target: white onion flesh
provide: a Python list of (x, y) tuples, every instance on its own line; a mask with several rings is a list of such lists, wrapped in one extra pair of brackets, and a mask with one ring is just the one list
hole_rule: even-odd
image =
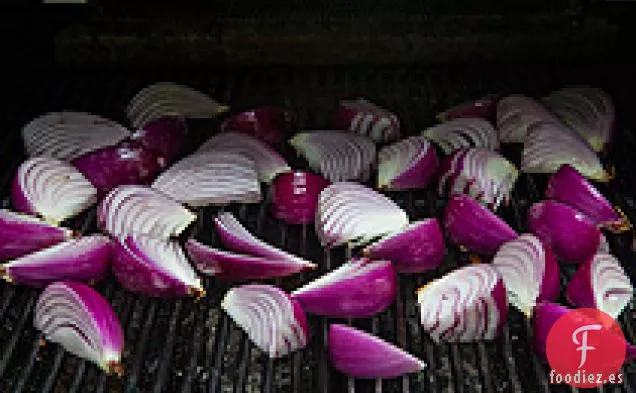
[(491, 150), (497, 150), (499, 147), (499, 141), (496, 129), (486, 120), (479, 118), (457, 118), (428, 128), (423, 131), (422, 135), (436, 143), (446, 155), (463, 148), (478, 147), (485, 148)]
[(561, 124), (557, 117), (553, 114), (539, 102), (529, 97), (520, 95), (511, 95), (500, 100), (497, 105), (497, 126), (500, 141), (504, 143), (523, 143), (532, 129), (539, 124), (548, 123)]
[(592, 287), (595, 298), (596, 308), (606, 313), (616, 320), (622, 312), (632, 300), (634, 290), (629, 279), (625, 273), (619, 261), (613, 256), (609, 254), (596, 254), (594, 257), (590, 267), (590, 277), (592, 281)]
[(400, 122), (396, 115), (385, 109), (365, 99), (358, 99), (356, 100), (344, 100), (340, 102), (340, 106), (356, 112), (349, 125), (349, 131), (364, 135), (369, 137), (376, 142), (386, 142), (400, 138)]
[[(378, 188), (402, 188), (393, 186), (393, 181), (401, 175), (410, 170), (423, 160), (430, 154), (435, 154), (434, 162), (435, 166), (430, 168), (432, 177), (437, 166), (437, 157), (433, 147), (429, 141), (424, 137), (414, 136), (399, 141), (393, 144), (389, 145), (383, 147), (378, 154)], [(422, 188), (427, 184), (420, 184)]]

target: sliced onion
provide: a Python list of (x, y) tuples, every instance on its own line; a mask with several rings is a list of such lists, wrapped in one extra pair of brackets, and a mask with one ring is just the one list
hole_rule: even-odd
[(529, 97), (520, 95), (511, 95), (501, 99), (497, 105), (497, 128), (499, 132), (500, 141), (504, 143), (524, 143), (532, 129), (541, 124), (552, 124), (556, 126), (561, 126), (562, 124), (557, 117), (539, 102)]
[(320, 173), (331, 182), (335, 182), (352, 180), (367, 181), (370, 177), (375, 164), (376, 156), (376, 147), (372, 140), (366, 136), (340, 131), (324, 130), (300, 133), (294, 136), (289, 142), (299, 154), (305, 158), (312, 169)]
[(442, 232), (438, 220), (434, 218), (429, 218), (411, 224), (404, 229), (384, 237), (378, 241), (366, 247), (362, 252), (367, 256), (373, 259), (380, 260), (384, 259), (392, 261), (397, 272), (404, 273), (420, 273), (436, 269), (443, 261), (446, 251)]
[(227, 119), (221, 124), (220, 128), (222, 132), (233, 131), (240, 132), (252, 135), (259, 139), (271, 144), (279, 143), (286, 139), (294, 130), (295, 122), (295, 115), (287, 109), (275, 107), (260, 107), (237, 114)]
[(572, 166), (565, 164), (560, 167), (550, 178), (545, 194), (546, 197), (567, 204), (583, 213), (592, 221), (601, 227), (616, 233), (620, 233), (631, 229), (631, 224), (623, 212), (617, 208), (615, 210), (605, 197)]
[(502, 244), (519, 236), (507, 223), (470, 197), (465, 195), (452, 195), (449, 200), (445, 211), (443, 224), (450, 241), (464, 250), (479, 254), (491, 255), (495, 253)]
[(508, 304), (505, 287), (502, 278), (492, 266), (483, 264), (476, 264), (463, 267), (452, 272), (439, 279), (431, 282), (417, 291), (422, 324), (435, 343), (448, 342), (470, 342), (482, 340), (492, 340), (498, 335), (506, 320), (508, 312)]
[(522, 156), (521, 171), (527, 173), (555, 173), (563, 164), (569, 164), (586, 177), (590, 179), (604, 182), (609, 181), (610, 177), (603, 167), (598, 157), (588, 144), (574, 132), (562, 126), (553, 124), (540, 124), (533, 128), (524, 144)]
[(198, 152), (207, 152), (216, 151), (230, 153), (239, 153), (253, 160), (256, 166), (259, 178), (263, 182), (270, 184), (278, 174), (290, 171), (291, 169), (283, 157), (268, 145), (256, 138), (246, 134), (234, 132), (227, 132), (216, 135), (209, 139), (199, 148)]
[(400, 138), (401, 134), (400, 129), (400, 122), (396, 115), (385, 109), (364, 99), (359, 99), (355, 100), (342, 100), (334, 116), (334, 125), (335, 129), (348, 131), (367, 136), (376, 142), (389, 142)]
[(114, 188), (121, 185), (136, 185), (149, 184), (159, 173), (163, 168), (164, 161), (157, 153), (144, 147), (140, 143), (132, 141), (124, 141), (116, 146), (112, 146), (92, 151), (74, 159), (71, 163), (96, 187), (100, 196), (105, 195)]
[(441, 121), (446, 121), (461, 118), (480, 118), (488, 120), (493, 117), (496, 109), (496, 105), (500, 97), (498, 94), (489, 94), (481, 98), (473, 101), (464, 102), (456, 105), (437, 115), (437, 118)]
[(538, 238), (531, 234), (522, 234), (517, 238), (504, 243), (497, 252), (492, 262), (493, 266), (502, 277), (507, 290), (508, 298), (511, 304), (530, 318), (536, 305), (541, 302), (554, 300), (560, 294), (560, 270), (555, 257), (550, 249), (545, 247)]
[(615, 111), (612, 99), (606, 92), (598, 88), (580, 86), (563, 88), (553, 92), (543, 100), (550, 109), (567, 125), (583, 137), (595, 151), (600, 152), (607, 146), (611, 139), (613, 133), (615, 118)]
[(0, 276), (10, 282), (40, 288), (56, 281), (68, 280), (95, 283), (100, 281), (106, 274), (110, 266), (111, 256), (111, 243), (108, 237), (100, 235), (92, 235), (66, 241), (24, 256), (0, 266)]
[(222, 214), (215, 218), (215, 226), (221, 242), (224, 246), (233, 251), (282, 262), (284, 261), (311, 268), (315, 267), (314, 264), (304, 259), (286, 252), (267, 243), (251, 234), (232, 214), (227, 212)]
[(18, 258), (31, 253), (54, 245), (70, 239), (74, 237), (74, 233), (69, 229), (49, 224), (37, 218), (23, 214), (15, 213), (5, 209), (0, 209), (0, 260), (8, 260)]
[(578, 308), (595, 308), (608, 314), (613, 318), (617, 319), (633, 297), (634, 290), (619, 261), (613, 256), (609, 254), (598, 254), (581, 264), (567, 286), (566, 295), (569, 302)]
[(339, 324), (330, 324), (329, 331), (328, 347), (330, 360), (335, 369), (348, 376), (365, 379), (378, 378), (394, 378), (405, 374), (418, 372), (427, 367), (425, 363), (399, 348), (377, 337), (351, 327)]
[(44, 156), (56, 158), (63, 160), (70, 160), (93, 150), (117, 144), (130, 136), (130, 131), (123, 126), (113, 121), (93, 114), (81, 112), (51, 112), (35, 118), (22, 128), (22, 136), (28, 156)]
[(605, 236), (601, 233), (599, 245), (597, 252), (598, 253), (605, 253), (609, 254), (611, 253), (609, 244)]
[(306, 312), (324, 316), (340, 318), (365, 318), (370, 317), (382, 311), (395, 301), (396, 293), (396, 278), (394, 269), (390, 261), (375, 261), (365, 258), (350, 260), (334, 270), (303, 286), (292, 293), (292, 297), (300, 302)]
[(107, 373), (111, 374), (123, 375), (123, 366), (121, 360), (124, 344), (123, 331), (117, 316), (106, 300), (93, 289), (83, 284), (75, 282), (57, 282), (48, 286), (41, 294), (35, 307), (34, 316), (34, 327), (43, 332), (45, 339), (59, 344), (65, 349), (75, 355), (94, 363)]
[(204, 297), (205, 293), (199, 278), (189, 263), (177, 241), (158, 239), (145, 235), (135, 234), (120, 238), (115, 244), (113, 259), (113, 273), (122, 286), (131, 291), (154, 297), (168, 297), (189, 296)]
[(442, 150), (446, 154), (450, 154), (455, 151), (466, 148), (475, 147), (488, 149), (493, 151), (499, 149), (499, 142), (497, 132), (490, 122), (481, 118), (457, 118), (428, 128), (423, 131), (422, 135), (436, 143)]
[(153, 182), (152, 187), (175, 200), (194, 207), (213, 205), (222, 205), (235, 202), (244, 203), (257, 203), (261, 201), (261, 189), (254, 161), (241, 154), (215, 151), (192, 154), (179, 161), (165, 171)]
[(413, 136), (399, 141), (391, 145), (383, 147), (378, 154), (378, 188), (382, 189), (397, 190), (403, 190), (415, 188), (425, 188), (434, 176), (438, 167), (438, 158), (434, 148), (428, 140), (423, 137)]
[(440, 169), (440, 177), (438, 187), (439, 195), (452, 194), (467, 194), (494, 210), (498, 208), (502, 202), (507, 203), (510, 198), (510, 194), (518, 177), (519, 172), (514, 165), (498, 153), (482, 148), (472, 148), (456, 151), (443, 162)]
[(280, 289), (267, 285), (256, 285), (252, 284), (230, 289), (224, 297), (221, 306), (234, 321), (238, 325), (243, 329), (251, 341), (271, 358), (279, 358), (307, 345), (309, 338), (308, 326), (305, 314), (299, 303)]
[(582, 213), (565, 204), (550, 200), (536, 203), (531, 206), (528, 212), (528, 227), (545, 245), (553, 250), (556, 256), (564, 262), (577, 264), (586, 261), (594, 255), (599, 247), (601, 234), (595, 225)]
[(302, 271), (314, 269), (316, 265), (308, 262), (303, 263), (289, 259), (281, 260), (261, 257), (224, 251), (205, 245), (193, 239), (189, 239), (185, 245), (188, 254), (198, 270), (202, 273), (212, 275), (218, 279), (230, 281), (237, 281), (265, 279), (288, 276)]
[(146, 149), (150, 149), (158, 154), (166, 165), (173, 162), (180, 152), (185, 140), (185, 136), (187, 133), (187, 124), (182, 118), (174, 116), (169, 116), (156, 119), (147, 123), (140, 129), (133, 133), (132, 139), (140, 142)]
[(313, 222), (315, 217), (319, 195), (321, 191), (329, 185), (329, 182), (321, 176), (303, 171), (294, 171), (281, 174), (274, 180), (271, 190), (271, 195), (272, 211), (275, 217), (289, 224), (308, 224)]
[(367, 243), (376, 237), (400, 230), (408, 225), (408, 216), (397, 204), (383, 195), (358, 183), (343, 182), (330, 185), (321, 192), (319, 199), (315, 225), (316, 232), (323, 246), (332, 247), (347, 243), (351, 245), (359, 245)]
[(131, 100), (126, 109), (126, 114), (132, 125), (137, 128), (141, 128), (151, 121), (164, 117), (171, 116), (200, 119), (214, 118), (220, 114), (228, 111), (229, 107), (218, 103), (208, 96), (187, 86), (181, 85), (171, 82), (158, 82), (147, 86), (138, 92)]
[(110, 192), (101, 202), (97, 212), (98, 225), (114, 236), (124, 236), (134, 233), (146, 234), (161, 238), (166, 238), (179, 235), (196, 219), (196, 215), (178, 203), (161, 193), (148, 187), (127, 185), (118, 187)]
[(41, 217), (48, 223), (57, 224), (80, 213), (97, 201), (97, 190), (76, 168), (62, 161), (53, 158), (43, 157), (35, 157), (29, 159), (20, 165), (15, 176), (12, 187), (12, 205), (18, 211)]

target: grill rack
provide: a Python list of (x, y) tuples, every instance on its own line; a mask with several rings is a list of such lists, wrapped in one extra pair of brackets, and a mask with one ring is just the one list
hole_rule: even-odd
[[(66, 353), (59, 346), (49, 343), (41, 347), (41, 335), (31, 327), (32, 309), (38, 291), (0, 283), (0, 392), (314, 392), (557, 392), (578, 391), (572, 388), (548, 386), (546, 369), (529, 348), (529, 324), (514, 310), (500, 338), (492, 343), (434, 345), (420, 327), (414, 292), (418, 286), (468, 261), (450, 246), (447, 259), (439, 271), (414, 277), (400, 276), (398, 299), (390, 309), (369, 320), (353, 321), (355, 325), (393, 342), (426, 361), (430, 368), (419, 374), (385, 381), (361, 381), (346, 378), (332, 370), (324, 353), (325, 319), (310, 316), (311, 335), (309, 349), (275, 361), (267, 360), (218, 306), (228, 285), (205, 278), (207, 298), (197, 303), (190, 299), (154, 300), (123, 291), (111, 278), (98, 286), (120, 316), (126, 339), (125, 363), (126, 375), (121, 379), (106, 376), (91, 364)], [(182, 81), (225, 101), (247, 107), (258, 104), (287, 104), (297, 110), (302, 127), (326, 127), (337, 99), (361, 95), (396, 109), (406, 130), (414, 131), (431, 122), (434, 113), (454, 102), (484, 94), (488, 85), (496, 91), (544, 92), (568, 83), (585, 82), (608, 88), (620, 106), (622, 89), (630, 90), (619, 82), (590, 80), (590, 71), (578, 74), (562, 65), (558, 70), (534, 69), (521, 77), (514, 70), (489, 76), (466, 70), (440, 70), (405, 68), (370, 69), (248, 69), (219, 72)], [(25, 157), (16, 153), (21, 142), (18, 130), (26, 121), (44, 111), (64, 109), (92, 111), (121, 121), (125, 104), (135, 91), (162, 76), (80, 73), (75, 71), (7, 82), (10, 101), (3, 104), (2, 121), (9, 132), (3, 135), (2, 152), (6, 164), (0, 176), (1, 206), (9, 207), (8, 188), (14, 170)], [(257, 206), (229, 206), (247, 228), (271, 242), (304, 256), (313, 256), (321, 269), (303, 276), (303, 282), (343, 262), (348, 255), (342, 248), (327, 252), (321, 249), (311, 228), (294, 229), (271, 218), (264, 204)], [(636, 176), (629, 172), (631, 151), (636, 145), (634, 135), (622, 129), (612, 162), (621, 176), (602, 191), (635, 221), (634, 198), (636, 187)], [(538, 199), (545, 183), (544, 177), (522, 175), (515, 189), (511, 206), (499, 212), (517, 230), (525, 229), (525, 210)], [(444, 204), (430, 190), (390, 195), (415, 219), (440, 215)], [(607, 236), (612, 249), (634, 281), (636, 262), (628, 236)], [(192, 235), (214, 244), (211, 221), (218, 209), (202, 209)], [(636, 385), (636, 373), (627, 369), (625, 385), (592, 390), (599, 392), (633, 392)], [(633, 343), (636, 339), (633, 318), (635, 306), (633, 302), (621, 321), (627, 338)], [(87, 231), (95, 230), (94, 209), (73, 221), (72, 226)], [(209, 122), (193, 122), (192, 147), (197, 145), (212, 126)], [(301, 277), (291, 277), (275, 281), (287, 290), (299, 284)], [(301, 163), (284, 146), (283, 150), (294, 168)], [(507, 156), (518, 159), (519, 151), (509, 151)]]

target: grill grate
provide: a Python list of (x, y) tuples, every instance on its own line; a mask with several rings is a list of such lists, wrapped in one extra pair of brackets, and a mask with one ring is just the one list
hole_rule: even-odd
[[(388, 310), (369, 320), (342, 321), (385, 338), (426, 361), (430, 367), (422, 373), (392, 380), (365, 381), (349, 379), (333, 371), (327, 359), (324, 345), (328, 320), (310, 316), (311, 337), (308, 349), (274, 362), (263, 356), (218, 305), (228, 285), (206, 277), (207, 298), (197, 303), (189, 299), (154, 300), (126, 292), (110, 279), (97, 287), (111, 301), (124, 326), (126, 342), (124, 378), (107, 377), (93, 365), (69, 355), (52, 342), (40, 347), (41, 335), (32, 328), (32, 310), (37, 291), (0, 283), (0, 392), (180, 392), (185, 393), (248, 392), (395, 392), (484, 393), (507, 392), (575, 392), (575, 388), (548, 386), (547, 371), (530, 348), (530, 326), (518, 312), (512, 312), (500, 338), (491, 343), (434, 345), (420, 327), (414, 289), (468, 261), (451, 247), (444, 265), (437, 272), (399, 278), (398, 299)], [(478, 96), (489, 87), (496, 91), (522, 91), (532, 95), (569, 83), (586, 82), (604, 87), (614, 94), (619, 105), (629, 88), (623, 81), (602, 80), (598, 69), (584, 70), (563, 65), (558, 68), (537, 67), (520, 72), (518, 68), (497, 68), (489, 73), (468, 69), (364, 68), (312, 69), (249, 69), (209, 71), (209, 76), (173, 71), (173, 75), (191, 75), (177, 80), (199, 88), (240, 108), (263, 104), (285, 104), (297, 109), (302, 128), (327, 128), (335, 102), (342, 97), (365, 96), (397, 111), (406, 130), (414, 131), (431, 122), (435, 112), (458, 100)], [(7, 131), (1, 138), (4, 163), (0, 184), (3, 207), (9, 206), (8, 189), (14, 170), (25, 157), (18, 153), (20, 125), (46, 110), (72, 109), (92, 111), (121, 121), (126, 100), (147, 83), (171, 75), (101, 74), (75, 71), (43, 75), (26, 80), (7, 81), (7, 96), (12, 97), (0, 115)], [(287, 290), (339, 265), (348, 257), (345, 250), (322, 251), (311, 227), (293, 228), (271, 218), (264, 204), (257, 206), (231, 206), (226, 209), (236, 214), (246, 227), (273, 244), (316, 260), (320, 270), (274, 281)], [(621, 176), (602, 191), (635, 221), (636, 176), (630, 172), (630, 157), (636, 144), (634, 135), (623, 130), (611, 161)], [(538, 200), (546, 179), (540, 176), (521, 175), (511, 204), (499, 213), (520, 232), (525, 229), (525, 213), (529, 205)], [(431, 190), (390, 195), (415, 219), (441, 215), (444, 204)], [(636, 277), (636, 261), (629, 236), (608, 236), (612, 250), (624, 263), (632, 278)], [(215, 243), (211, 222), (218, 209), (202, 208), (192, 235), (207, 243)], [(215, 127), (209, 122), (193, 122), (192, 149)], [(628, 379), (624, 385), (593, 390), (599, 392), (634, 392), (636, 372), (625, 370)], [(71, 223), (83, 231), (95, 231), (95, 215), (93, 210)], [(621, 321), (627, 338), (634, 342), (634, 303)], [(280, 148), (296, 168), (300, 163), (285, 145)], [(520, 152), (509, 152), (514, 159)]]

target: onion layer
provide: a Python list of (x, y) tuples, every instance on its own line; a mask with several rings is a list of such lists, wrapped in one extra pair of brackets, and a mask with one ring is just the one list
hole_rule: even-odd
[(418, 372), (427, 367), (425, 363), (399, 348), (379, 338), (354, 328), (339, 324), (330, 324), (328, 347), (331, 362), (335, 369), (349, 376), (366, 379), (375, 378), (394, 378), (404, 374)]
[(511, 95), (501, 99), (497, 105), (497, 128), (499, 132), (500, 141), (504, 143), (522, 143), (526, 141), (531, 130), (541, 124), (547, 124), (562, 125), (557, 117), (539, 102), (529, 97), (520, 95)]
[(289, 135), (293, 132), (295, 124), (295, 117), (293, 113), (287, 109), (275, 107), (261, 107), (237, 114), (223, 121), (220, 127), (221, 132), (233, 131), (240, 132), (252, 135), (259, 139), (271, 144), (282, 142)]
[(403, 190), (415, 188), (425, 188), (429, 183), (437, 171), (438, 165), (438, 158), (434, 148), (424, 137), (414, 136), (399, 141), (391, 145), (386, 146), (381, 149), (378, 155), (378, 178), (377, 185), (379, 189), (399, 190)]
[(308, 172), (300, 171), (294, 171), (281, 174), (276, 178), (271, 189), (271, 195), (272, 211), (275, 217), (289, 224), (308, 224), (314, 221), (320, 192), (330, 184), (325, 178)]
[(461, 149), (475, 147), (488, 149), (493, 151), (499, 149), (499, 142), (497, 132), (490, 122), (481, 118), (474, 118), (459, 118), (442, 123), (428, 128), (423, 131), (422, 135), (436, 143), (446, 155)]
[(397, 139), (401, 136), (399, 120), (396, 115), (364, 99), (359, 99), (355, 100), (342, 100), (334, 116), (334, 125), (335, 129), (348, 131), (367, 136), (376, 142), (389, 142)]
[(396, 299), (396, 281), (395, 272), (390, 261), (373, 261), (362, 257), (362, 259), (354, 259), (298, 289), (292, 293), (292, 297), (300, 302), (304, 310), (310, 313), (324, 316), (342, 318), (363, 318), (370, 317), (384, 310)]
[(123, 331), (116, 315), (109, 304), (101, 295), (91, 288), (80, 283), (72, 282), (58, 282), (48, 286), (41, 294), (35, 307), (34, 318), (34, 327), (43, 332), (45, 338), (50, 341), (58, 343), (68, 351), (79, 357), (86, 359), (94, 363), (107, 373), (123, 375), (123, 367), (121, 360), (124, 344)]
[(224, 297), (221, 306), (228, 314), (245, 332), (251, 341), (271, 358), (279, 358), (307, 345), (309, 338), (309, 333), (305, 314), (298, 302), (278, 288), (266, 285), (255, 285), (251, 284), (230, 289)]
[(331, 247), (348, 243), (352, 245), (360, 245), (368, 242), (376, 237), (403, 229), (408, 223), (408, 215), (391, 200), (383, 195), (371, 189), (356, 183), (342, 182), (330, 185), (321, 192), (319, 199), (315, 225), (316, 232), (323, 246)]
[(439, 279), (433, 281), (419, 289), (417, 293), (422, 325), (436, 343), (445, 342), (471, 342), (481, 340), (492, 340), (498, 335), (506, 320), (508, 312), (508, 304), (505, 287), (502, 278), (492, 266), (483, 264), (465, 266), (456, 270)]
[(140, 129), (134, 132), (132, 138), (142, 144), (145, 148), (157, 153), (162, 160), (166, 165), (173, 162), (180, 152), (187, 133), (187, 123), (180, 117), (170, 116), (172, 117), (163, 117), (149, 122)]
[(16, 210), (43, 218), (48, 223), (57, 224), (78, 214), (96, 202), (97, 196), (97, 190), (79, 171), (72, 166), (62, 161), (53, 158), (41, 157), (35, 157), (29, 159), (20, 165), (15, 176), (12, 187), (12, 204)]
[(437, 115), (437, 119), (441, 121), (446, 121), (461, 118), (480, 118), (490, 120), (494, 117), (497, 103), (500, 98), (500, 94), (489, 94), (481, 98), (473, 101), (469, 101), (458, 104)]

